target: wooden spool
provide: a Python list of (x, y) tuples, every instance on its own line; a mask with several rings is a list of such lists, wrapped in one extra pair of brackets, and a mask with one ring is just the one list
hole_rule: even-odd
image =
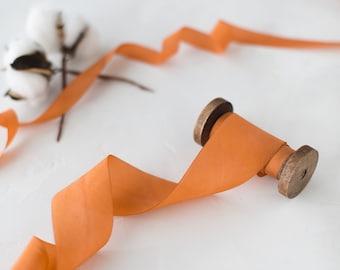
[[(318, 152), (308, 145), (304, 145), (290, 155), (282, 164), (277, 177), (278, 181), (278, 189), (280, 193), (289, 198), (294, 198), (301, 192), (308, 183), (312, 176), (318, 161)], [(216, 98), (209, 103), (203, 110), (197, 120), (194, 130), (194, 138), (197, 143), (204, 146), (208, 140), (212, 129), (217, 120), (224, 114), (233, 112), (233, 107), (231, 103), (222, 98)]]

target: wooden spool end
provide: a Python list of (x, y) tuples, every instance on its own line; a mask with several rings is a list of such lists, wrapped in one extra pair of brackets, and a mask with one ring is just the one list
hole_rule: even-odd
[[(294, 198), (301, 192), (308, 183), (312, 176), (316, 167), (318, 160), (318, 152), (310, 146), (304, 145), (290, 155), (281, 166), (278, 176), (279, 183), (278, 184), (278, 189), (280, 193), (289, 198)], [(216, 98), (209, 103), (203, 110), (199, 116), (194, 129), (194, 138), (197, 143), (204, 146), (208, 140), (212, 129), (217, 120), (226, 113), (233, 112), (233, 107), (231, 103), (222, 98)]]
[(293, 198), (297, 196), (304, 188), (308, 183), (312, 176), (317, 165), (318, 159), (318, 152), (314, 149), (308, 145), (304, 145), (294, 152), (286, 161), (282, 166), (279, 173), (278, 178), (279, 182), (278, 185), (278, 189), (280, 193), (289, 198)]
[(212, 129), (217, 120), (224, 114), (229, 112), (233, 112), (233, 107), (231, 103), (222, 98), (216, 98), (210, 102), (203, 110), (199, 116), (194, 129), (194, 139), (199, 145), (204, 146), (208, 140)]

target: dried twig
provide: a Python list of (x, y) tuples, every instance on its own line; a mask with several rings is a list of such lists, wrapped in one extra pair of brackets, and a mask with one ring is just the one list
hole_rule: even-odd
[[(62, 89), (65, 89), (67, 85), (67, 63), (68, 57), (64, 52), (62, 59), (62, 69), (61, 67), (62, 75)], [(59, 142), (61, 138), (63, 130), (64, 123), (65, 117), (65, 112), (60, 118), (59, 127), (57, 137), (57, 142)]]
[[(153, 92), (153, 90), (133, 80), (122, 77), (117, 76), (113, 75), (100, 74), (99, 76), (98, 74), (98, 78), (104, 80), (109, 80), (122, 82), (127, 83), (131, 85), (135, 86), (145, 91)], [(81, 74), (82, 72), (80, 71), (67, 69), (69, 70), (66, 71), (68, 75), (69, 74), (77, 76)], [(62, 72), (62, 69), (56, 69), (53, 71), (58, 72)]]

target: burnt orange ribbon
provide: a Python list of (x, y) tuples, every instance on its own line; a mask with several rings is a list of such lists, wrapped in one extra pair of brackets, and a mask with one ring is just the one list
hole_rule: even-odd
[[(179, 202), (212, 194), (229, 189), (241, 184), (258, 173), (267, 171), (266, 167), (281, 150), (288, 147), (284, 142), (257, 128), (235, 114), (229, 114), (220, 124), (178, 184), (145, 173), (113, 156), (109, 156), (86, 174), (56, 195), (53, 200), (52, 211), (55, 240), (55, 246), (34, 237), (13, 267), (19, 270), (69, 270), (74, 269), (99, 250), (109, 239), (112, 228), (114, 215), (129, 215), (136, 214)], [(181, 40), (196, 47), (217, 53), (223, 53), (230, 41), (258, 45), (299, 48), (312, 47), (339, 47), (339, 42), (321, 42), (287, 39), (245, 30), (220, 21), (209, 35), (189, 28), (183, 28), (164, 40), (162, 50), (158, 52), (135, 44), (124, 44), (111, 51), (73, 81), (60, 95), (44, 114), (31, 123), (19, 124), (13, 112), (5, 112), (0, 117), (0, 125), (8, 127), (8, 146), (19, 125), (28, 125), (40, 123), (58, 117), (70, 109), (81, 97), (97, 77), (101, 71), (114, 55), (118, 54), (153, 64), (160, 64), (176, 53)]]
[(15, 265), (12, 269), (43, 270), (69, 270), (74, 269), (99, 250), (109, 239), (112, 229), (114, 215), (126, 216), (141, 213), (172, 204), (220, 192), (238, 186), (264, 169), (271, 160), (286, 144), (282, 141), (254, 126), (236, 114), (230, 114), (222, 120), (213, 135), (202, 149), (178, 184), (154, 176), (141, 171), (114, 156), (109, 156), (88, 172), (56, 195), (52, 202), (52, 212), (55, 240), (55, 246), (34, 237)]

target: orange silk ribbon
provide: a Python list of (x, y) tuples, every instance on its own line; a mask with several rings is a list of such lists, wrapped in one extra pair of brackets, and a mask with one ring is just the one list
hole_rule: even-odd
[[(14, 266), (14, 270), (69, 270), (74, 269), (99, 250), (109, 239), (112, 228), (114, 215), (128, 215), (137, 214), (171, 204), (212, 194), (229, 189), (241, 184), (258, 173), (267, 171), (266, 167), (281, 149), (288, 146), (284, 142), (262, 131), (235, 114), (231, 114), (225, 117), (189, 168), (178, 184), (145, 173), (113, 156), (109, 156), (86, 174), (55, 196), (52, 205), (55, 245), (50, 244), (34, 237)], [(181, 40), (202, 49), (217, 53), (222, 53), (230, 41), (258, 45), (301, 48), (306, 47), (339, 47), (339, 42), (317, 42), (287, 39), (245, 30), (220, 21), (209, 35), (189, 28), (183, 28), (164, 40), (162, 50), (158, 52), (135, 44), (124, 44), (108, 53), (71, 83), (66, 88), (49, 108), (37, 119), (31, 123), (19, 124), (13, 112), (5, 112), (0, 117), (0, 124), (8, 128), (8, 146), (19, 125), (30, 125), (50, 120), (61, 115), (70, 109), (81, 97), (115, 54), (118, 54), (153, 64), (160, 64), (176, 53)]]
[(168, 205), (220, 192), (238, 186), (264, 169), (271, 160), (287, 144), (281, 140), (276, 138), (251, 124), (236, 114), (230, 113), (223, 121), (200, 152), (178, 184), (154, 176), (141, 171), (114, 156), (109, 156), (88, 172), (56, 195), (52, 202), (52, 212), (55, 240), (55, 246), (34, 237), (13, 268), (17, 270), (69, 270), (74, 269), (99, 250), (109, 239), (112, 230), (114, 214), (123, 216), (137, 214)]

